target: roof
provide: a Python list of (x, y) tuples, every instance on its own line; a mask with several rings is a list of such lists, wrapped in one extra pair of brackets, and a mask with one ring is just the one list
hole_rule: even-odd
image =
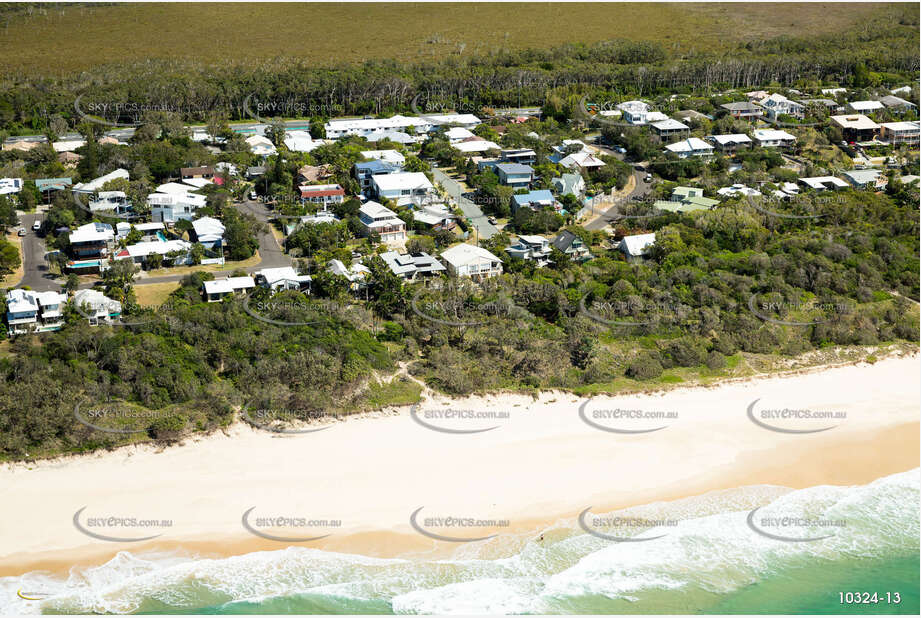
[(312, 280), (309, 275), (298, 275), (294, 268), (290, 266), (285, 267), (269, 268), (261, 269), (255, 273), (256, 277), (261, 277), (265, 279), (268, 285), (273, 285), (276, 283), (287, 281), (299, 282), (308, 282)]
[(314, 141), (308, 131), (288, 131), (285, 136), (283, 142), (289, 150), (297, 152), (309, 152), (323, 145), (323, 141)]
[(75, 292), (74, 297), (74, 304), (78, 307), (83, 307), (87, 305), (92, 308), (93, 312), (97, 315), (105, 314), (106, 315), (117, 314), (121, 312), (122, 307), (119, 301), (109, 298), (99, 291), (91, 289), (83, 289)]
[(759, 141), (788, 140), (796, 140), (795, 136), (785, 131), (773, 129), (760, 129), (754, 131), (754, 138)]
[(724, 134), (720, 135), (713, 135), (708, 137), (720, 145), (746, 143), (751, 143), (751, 139), (748, 135), (742, 134)]
[(380, 160), (392, 163), (396, 163), (401, 165), (405, 162), (405, 158), (403, 154), (396, 150), (390, 149), (384, 149), (382, 150), (371, 150), (363, 151), (360, 153), (364, 158), (372, 160)]
[(475, 134), (467, 129), (462, 127), (453, 127), (445, 131), (445, 136), (450, 140), (459, 140), (468, 138), (474, 136)]
[(848, 105), (853, 109), (857, 111), (871, 111), (881, 109), (885, 106), (879, 101), (866, 100), (864, 101), (857, 101), (849, 102)]
[(533, 173), (533, 169), (528, 165), (516, 163), (500, 163), (495, 166), (495, 170), (500, 170), (506, 174), (529, 174)]
[(843, 172), (843, 175), (849, 179), (854, 185), (862, 185), (876, 182), (881, 173), (879, 170), (871, 169), (866, 170), (852, 170)]
[(145, 257), (151, 254), (156, 254), (165, 255), (172, 252), (185, 252), (189, 250), (191, 246), (189, 242), (177, 239), (175, 240), (142, 242), (127, 246), (124, 251), (120, 252), (117, 256), (119, 258), (132, 257), (130, 258)]
[(560, 160), (559, 164), (570, 169), (574, 166), (585, 168), (606, 166), (606, 164), (601, 160), (589, 152), (581, 151), (569, 155)]
[(732, 111), (758, 111), (762, 109), (759, 106), (753, 103), (749, 102), (733, 102), (727, 103), (721, 105), (722, 108)]
[(198, 190), (190, 185), (183, 183), (168, 182), (160, 185), (156, 189), (156, 193), (179, 194), (186, 194)]
[(687, 152), (705, 150), (713, 150), (713, 146), (696, 137), (691, 137), (689, 138), (666, 146), (667, 149), (673, 152)]
[(379, 255), (395, 275), (409, 275), (418, 272), (440, 272), (446, 270), (445, 266), (440, 263), (433, 257), (425, 252), (400, 254), (396, 251), (388, 251)]
[(635, 256), (644, 255), (655, 242), (656, 238), (655, 233), (650, 233), (638, 235), (625, 236), (622, 241), (622, 246), (630, 255)]
[(843, 128), (850, 129), (860, 130), (879, 129), (879, 125), (865, 115), (859, 114), (853, 114), (849, 115), (834, 115), (829, 118)]
[(210, 184), (214, 184), (214, 180), (203, 178), (190, 178), (188, 179), (184, 179), (181, 184), (186, 185), (193, 188), (188, 190), (195, 190), (200, 189)]
[(61, 178), (55, 178), (37, 179), (34, 181), (36, 186), (39, 191), (52, 190), (61, 190), (72, 185), (72, 179), (68, 177), (63, 177)]
[(255, 287), (255, 282), (253, 278), (249, 276), (242, 276), (238, 277), (230, 277), (222, 279), (218, 279), (204, 282), (204, 289), (207, 294), (232, 293), (237, 290), (250, 289)]
[(658, 130), (687, 130), (690, 128), (688, 126), (676, 120), (670, 118), (665, 120), (657, 122), (652, 123), (651, 126)]
[(373, 181), (377, 186), (380, 191), (389, 191), (409, 189), (419, 189), (432, 190), (433, 186), (424, 173), (420, 172), (404, 172), (400, 173), (373, 176)]
[(552, 180), (554, 186), (558, 187), (559, 192), (564, 195), (567, 194), (576, 194), (576, 187), (580, 181), (584, 182), (581, 175), (573, 173), (566, 173)]
[(214, 174), (214, 168), (207, 166), (200, 166), (198, 167), (192, 167), (180, 168), (180, 176), (191, 175), (195, 175)]
[(97, 191), (103, 187), (108, 182), (119, 178), (129, 180), (130, 176), (128, 171), (122, 168), (116, 170), (85, 183), (79, 183), (73, 186), (74, 191), (82, 193), (92, 193)]
[(550, 205), (554, 203), (555, 199), (551, 191), (547, 190), (534, 190), (524, 194), (517, 194), (512, 196), (512, 199), (518, 207), (525, 206), (535, 203)]
[(579, 238), (576, 234), (568, 230), (563, 230), (551, 241), (551, 245), (561, 251), (565, 251), (572, 245), (575, 240)]
[(734, 185), (717, 190), (717, 195), (728, 196), (742, 195), (749, 196), (762, 195), (759, 191), (748, 187), (743, 184), (734, 184)]
[(467, 141), (463, 141), (451, 144), (452, 147), (461, 152), (467, 153), (474, 152), (485, 152), (489, 150), (498, 150), (502, 149), (499, 145), (491, 141), (479, 139), (477, 140)]
[(337, 184), (323, 184), (321, 185), (300, 185), (299, 189), (301, 193), (301, 197), (317, 197), (340, 196), (344, 196), (345, 192), (343, 188)]
[(921, 125), (919, 125), (919, 121), (905, 121), (901, 122), (896, 122), (882, 123), (881, 126), (891, 131), (913, 131), (918, 132)]
[(840, 179), (832, 176), (822, 176), (820, 177), (808, 177), (800, 178), (799, 180), (811, 188), (820, 190), (828, 188), (824, 185), (830, 184), (836, 187), (841, 188), (848, 187), (847, 183)]
[(359, 208), (359, 212), (373, 219), (383, 218), (381, 217), (397, 218), (396, 213), (390, 209), (375, 201), (367, 201)]
[(455, 268), (461, 267), (476, 262), (482, 261), (501, 262), (501, 259), (484, 248), (469, 244), (463, 243), (445, 250), (441, 253), (441, 257)]
[(77, 228), (69, 234), (69, 240), (71, 243), (96, 242), (111, 240), (115, 237), (110, 225), (107, 229), (94, 223), (88, 223)]
[(192, 225), (195, 233), (199, 240), (216, 240), (222, 237), (226, 227), (217, 219), (210, 217), (203, 217), (192, 221)]

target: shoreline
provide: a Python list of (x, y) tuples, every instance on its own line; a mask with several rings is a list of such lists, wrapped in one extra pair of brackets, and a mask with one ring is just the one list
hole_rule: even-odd
[[(751, 485), (776, 485), (797, 489), (817, 485), (856, 485), (918, 467), (919, 357), (913, 356), (788, 375), (757, 376), (740, 382), (677, 388), (651, 394), (598, 397), (604, 403), (676, 409), (680, 415), (666, 430), (638, 435), (618, 435), (592, 429), (578, 419), (576, 411), (583, 398), (567, 393), (479, 396), (456, 400), (436, 396), (424, 406), (441, 405), (508, 411), (509, 420), (495, 431), (469, 435), (447, 435), (427, 430), (410, 420), (408, 411), (374, 413), (336, 424), (329, 432), (281, 437), (238, 424), (226, 430), (163, 449), (147, 445), (0, 467), (0, 486), (8, 487), (9, 507), (0, 518), (0, 577), (41, 570), (65, 573), (74, 565), (100, 564), (119, 552), (180, 551), (211, 558), (285, 548), (288, 544), (258, 538), (242, 530), (241, 514), (254, 505), (268, 514), (311, 514), (344, 520), (331, 537), (297, 546), (378, 557), (449, 556), (459, 544), (433, 541), (410, 529), (409, 514), (419, 506), (435, 514), (510, 519), (512, 525), (498, 532), (535, 534), (557, 520), (572, 519), (587, 506), (597, 513)], [(819, 409), (845, 409), (848, 417), (834, 430), (794, 436), (760, 429), (745, 416), (745, 404), (759, 397)], [(136, 543), (100, 542), (77, 533), (70, 519), (83, 506), (100, 513), (171, 518), (177, 526), (155, 541)]]

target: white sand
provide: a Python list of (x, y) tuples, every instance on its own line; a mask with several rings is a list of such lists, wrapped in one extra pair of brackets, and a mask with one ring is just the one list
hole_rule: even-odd
[[(918, 422), (921, 407), (919, 359), (914, 357), (832, 369), (823, 372), (729, 384), (715, 388), (679, 389), (659, 395), (594, 399), (588, 408), (678, 411), (677, 420), (621, 422), (618, 427), (644, 428), (668, 425), (665, 430), (632, 436), (592, 429), (579, 419), (579, 397), (546, 393), (538, 401), (519, 395), (424, 403), (422, 410), (440, 409), (509, 411), (509, 420), (454, 422), (453, 427), (478, 428), (499, 425), (498, 429), (478, 434), (450, 435), (427, 430), (412, 420), (407, 409), (393, 415), (343, 421), (320, 433), (280, 436), (238, 424), (230, 431), (157, 452), (150, 447), (126, 447), (115, 452), (0, 468), (0, 573), (22, 572), (26, 566), (88, 551), (110, 556), (120, 549), (138, 550), (138, 545), (93, 540), (77, 531), (71, 518), (84, 505), (84, 516), (115, 516), (173, 520), (173, 526), (165, 530), (97, 529), (102, 535), (135, 536), (164, 532), (158, 541), (188, 547), (193, 540), (230, 539), (257, 541), (240, 526), (242, 513), (255, 505), (255, 514), (343, 520), (332, 540), (360, 531), (410, 532), (409, 514), (424, 505), (423, 515), (510, 519), (512, 523), (549, 522), (594, 505), (593, 511), (740, 485), (770, 483), (785, 485), (859, 482), (918, 465), (917, 443), (874, 444), (876, 433)], [(848, 418), (814, 423), (812, 427), (839, 426), (827, 432), (796, 435), (777, 433), (757, 427), (746, 415), (746, 406), (759, 397), (758, 410), (768, 407), (844, 411)], [(779, 426), (794, 426), (786, 421), (769, 421)], [(215, 549), (233, 554), (229, 544)]]

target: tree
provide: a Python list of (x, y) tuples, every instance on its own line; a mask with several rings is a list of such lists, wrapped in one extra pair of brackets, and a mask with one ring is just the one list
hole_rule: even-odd
[(69, 294), (74, 292), (78, 289), (80, 281), (78, 276), (73, 273), (69, 273), (65, 281), (64, 290)]
[(284, 139), (286, 134), (287, 126), (283, 119), (278, 118), (272, 120), (265, 133), (267, 138), (269, 138), (276, 147), (279, 148), (284, 144)]
[(9, 242), (4, 237), (0, 237), (0, 272), (11, 272), (20, 267), (21, 262), (19, 250), (14, 244)]

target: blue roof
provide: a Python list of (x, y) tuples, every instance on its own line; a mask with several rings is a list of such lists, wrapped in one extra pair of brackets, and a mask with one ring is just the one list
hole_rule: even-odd
[(554, 200), (553, 194), (548, 190), (535, 190), (524, 194), (513, 195), (512, 198), (517, 206), (522, 206), (527, 205), (533, 202), (543, 202), (548, 201), (553, 202)]
[(526, 173), (530, 174), (534, 171), (530, 166), (516, 163), (502, 163), (495, 166), (497, 170), (501, 170), (507, 174), (522, 174)]
[(360, 171), (366, 170), (372, 173), (382, 171), (387, 172), (391, 172), (395, 170), (394, 166), (384, 161), (378, 160), (371, 160), (373, 161), (359, 162), (355, 164), (356, 169)]

